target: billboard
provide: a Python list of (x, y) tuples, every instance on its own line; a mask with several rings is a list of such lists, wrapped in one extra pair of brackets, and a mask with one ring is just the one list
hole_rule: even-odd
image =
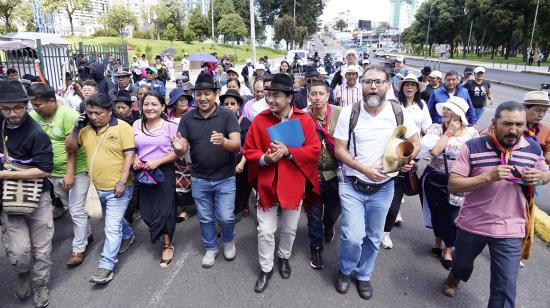
[(359, 20), (358, 23), (358, 29), (362, 30), (366, 30), (368, 31), (372, 29), (371, 21), (369, 20)]

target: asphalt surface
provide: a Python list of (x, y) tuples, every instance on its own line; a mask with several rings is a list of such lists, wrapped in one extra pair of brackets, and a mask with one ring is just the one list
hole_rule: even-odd
[[(486, 67), (486, 78), (492, 80), (509, 84), (517, 85), (534, 89), (539, 89), (541, 83), (550, 83), (550, 75), (546, 76), (538, 74), (502, 70), (494, 69), (490, 67)], [(432, 65), (432, 68), (439, 70), (443, 72), (447, 72), (452, 70), (456, 71), (460, 74), (462, 74), (466, 65), (445, 63), (436, 62), (435, 66), (433, 62), (426, 65)], [(407, 66), (423, 67), (425, 64), (425, 60), (406, 58)]]

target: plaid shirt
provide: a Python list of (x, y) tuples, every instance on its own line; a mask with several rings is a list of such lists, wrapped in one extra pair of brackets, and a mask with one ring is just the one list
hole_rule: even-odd
[(339, 106), (344, 107), (352, 104), (358, 102), (362, 102), (362, 88), (360, 83), (356, 82), (355, 86), (350, 87), (345, 83), (337, 86), (334, 90), (334, 94), (336, 98), (336, 101)]

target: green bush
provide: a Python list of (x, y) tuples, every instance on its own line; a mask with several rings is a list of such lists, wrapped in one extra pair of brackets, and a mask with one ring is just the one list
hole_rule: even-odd
[(154, 32), (151, 30), (147, 30), (149, 31), (134, 31), (133, 34), (133, 38), (142, 39), (154, 39)]
[(119, 35), (118, 33), (112, 30), (100, 29), (97, 30), (90, 36), (95, 37), (118, 37)]

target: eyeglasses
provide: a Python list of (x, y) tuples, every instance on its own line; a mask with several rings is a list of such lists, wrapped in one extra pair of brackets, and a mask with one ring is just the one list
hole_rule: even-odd
[(376, 87), (380, 87), (386, 83), (387, 81), (388, 80), (378, 79), (366, 79), (362, 82), (365, 84), (370, 86), (373, 82), (374, 83)]
[(20, 113), (26, 110), (26, 106), (22, 105), (19, 105), (12, 108), (6, 107), (4, 107), (0, 108), (0, 111), (7, 114), (10, 114), (12, 111), (16, 113)]

